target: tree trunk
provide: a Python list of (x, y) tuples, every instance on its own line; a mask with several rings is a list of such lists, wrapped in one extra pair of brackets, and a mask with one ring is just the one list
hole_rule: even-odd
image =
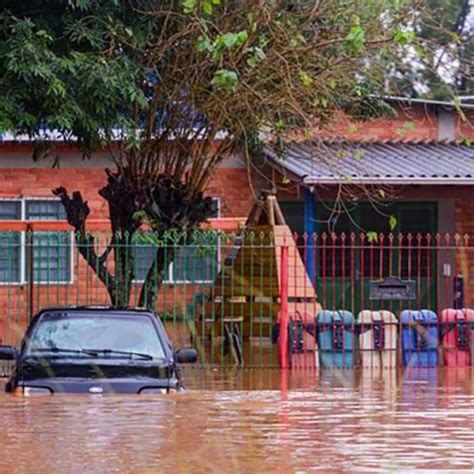
[(115, 270), (115, 284), (116, 288), (114, 294), (114, 298), (112, 302), (115, 307), (124, 308), (129, 306), (132, 284), (134, 276), (134, 258), (132, 240), (133, 232), (130, 236), (127, 232), (116, 232), (113, 243)]
[(155, 311), (157, 304), (157, 297), (168, 270), (169, 266), (174, 261), (175, 251), (174, 247), (170, 247), (160, 246), (156, 251), (153, 263), (148, 272), (142, 287), (139, 299), (139, 307), (145, 307), (151, 311)]

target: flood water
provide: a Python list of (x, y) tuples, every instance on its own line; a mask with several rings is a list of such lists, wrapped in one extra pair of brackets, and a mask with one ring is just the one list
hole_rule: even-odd
[(433, 473), (443, 469), (470, 473), (474, 467), (474, 368), (440, 369), (384, 370), (379, 373), (369, 369), (336, 371), (324, 370), (307, 370), (284, 372), (277, 370), (238, 369), (225, 371), (187, 369), (184, 375), (188, 388), (187, 394), (163, 396), (40, 396), (25, 398), (0, 394), (0, 472), (217, 472), (410, 472), (421, 468)]

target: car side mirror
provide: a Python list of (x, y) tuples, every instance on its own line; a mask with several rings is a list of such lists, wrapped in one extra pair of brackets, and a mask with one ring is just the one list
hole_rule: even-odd
[(15, 360), (17, 357), (17, 350), (15, 347), (9, 346), (5, 346), (1, 345), (0, 348), (0, 360)]
[(178, 350), (174, 354), (174, 361), (177, 363), (195, 363), (197, 360), (197, 351), (193, 348), (186, 348)]

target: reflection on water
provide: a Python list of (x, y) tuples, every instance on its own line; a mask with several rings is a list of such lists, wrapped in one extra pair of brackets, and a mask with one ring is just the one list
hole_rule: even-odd
[(188, 368), (184, 375), (190, 389), (185, 395), (118, 397), (41, 396), (24, 398), (0, 395), (0, 435), (2, 450), (0, 457), (0, 472), (154, 472), (159, 471), (194, 472), (329, 472), (410, 472), (417, 468), (436, 470), (443, 468), (470, 471), (474, 466), (474, 368), (454, 368), (438, 370), (413, 369), (404, 371), (376, 370), (297, 370), (282, 372), (275, 370), (253, 370), (205, 371)]

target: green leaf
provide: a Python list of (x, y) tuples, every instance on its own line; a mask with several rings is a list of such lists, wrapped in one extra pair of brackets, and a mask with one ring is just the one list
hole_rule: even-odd
[(395, 34), (395, 41), (401, 46), (405, 46), (411, 43), (412, 43), (413, 40), (415, 36), (415, 32), (413, 31), (405, 31), (401, 29), (398, 29)]
[(66, 89), (64, 83), (61, 81), (57, 79), (53, 80), (53, 82), (52, 80), (48, 86), (47, 94), (51, 96), (56, 96), (61, 98), (65, 97), (66, 93)]
[(348, 34), (345, 38), (345, 42), (349, 49), (355, 53), (359, 53), (363, 51), (365, 46), (365, 30), (360, 26), (352, 26)]
[(45, 30), (40, 30), (36, 32), (36, 36), (47, 42), (51, 42), (53, 39), (49, 33)]
[(351, 17), (351, 22), (355, 24), (356, 25), (360, 25), (360, 22), (361, 20), (359, 16), (355, 14), (354, 13)]
[(305, 71), (301, 70), (299, 72), (299, 77), (304, 86), (310, 86), (313, 82), (313, 81)]
[(385, 191), (382, 189), (378, 189), (378, 194), (382, 197), (380, 198), (385, 199), (386, 195)]
[(339, 150), (336, 154), (336, 157), (339, 159), (343, 159), (345, 155), (344, 151), (343, 150)]
[(348, 127), (348, 132), (352, 134), (357, 132), (357, 127), (353, 125), (352, 125)]
[(455, 42), (459, 45), (463, 44), (462, 43), (462, 41), (458, 34), (457, 34), (453, 32), (451, 34), (450, 32), (451, 36)]
[(238, 76), (234, 71), (230, 71), (225, 69), (222, 69), (215, 72), (212, 81), (211, 79), (211, 84), (215, 86), (219, 86), (227, 91), (231, 92), (235, 92), (237, 88), (238, 80)]
[(366, 155), (366, 151), (364, 150), (359, 149), (354, 152), (354, 157), (359, 160), (362, 160)]
[(378, 236), (377, 232), (372, 231), (368, 231), (370, 232), (367, 232), (367, 236), (368, 242), (378, 242)]
[(237, 35), (234, 33), (226, 33), (226, 34), (222, 36), (224, 45), (228, 48), (230, 48), (235, 45), (235, 44), (237, 40)]
[(215, 47), (211, 42), (207, 36), (201, 34), (198, 38), (196, 42), (196, 49), (198, 52), (202, 52), (207, 51), (211, 53), (214, 51)]
[(183, 12), (187, 14), (192, 13), (195, 9), (198, 3), (198, 0), (183, 0)]
[(275, 128), (279, 129), (284, 128), (284, 124), (283, 120), (279, 119), (276, 123), (275, 121)]
[(426, 51), (424, 49), (420, 44), (416, 44), (415, 46), (415, 50), (420, 57), (424, 57), (426, 55)]
[(413, 122), (405, 122), (404, 127), (405, 128), (411, 130), (415, 130), (416, 128)]
[(222, 40), (222, 41), (227, 48), (230, 48), (239, 46), (243, 44), (248, 38), (248, 34), (246, 30), (243, 30), (237, 33), (225, 33), (227, 34), (221, 36)]
[(205, 0), (203, 3), (203, 10), (206, 14), (211, 15), (212, 15), (213, 11), (212, 3), (211, 2), (207, 0), (207, 1)]
[(398, 135), (402, 137), (406, 135), (407, 133), (407, 131), (403, 129), (398, 129), (397, 132)]
[(288, 177), (284, 176), (282, 179), (282, 183), (286, 185), (290, 183), (290, 181)]
[(459, 144), (464, 145), (468, 146), (466, 147), (471, 147), (472, 145), (472, 140), (467, 137), (463, 135), (459, 138)]
[(299, 34), (290, 40), (290, 42), (291, 46), (296, 47), (300, 45), (300, 44), (304, 44), (306, 41), (306, 40), (303, 35)]
[(136, 221), (141, 221), (146, 219), (147, 217), (147, 213), (143, 210), (138, 210), (140, 211), (135, 211), (132, 216), (132, 219)]
[(466, 120), (466, 116), (463, 110), (462, 110), (460, 101), (456, 99), (456, 100), (451, 101), (452, 104), (459, 116), (461, 120), (461, 121), (465, 122)]
[(389, 219), (389, 225), (391, 230), (393, 231), (397, 225), (397, 220), (395, 216), (393, 215), (391, 215)]

